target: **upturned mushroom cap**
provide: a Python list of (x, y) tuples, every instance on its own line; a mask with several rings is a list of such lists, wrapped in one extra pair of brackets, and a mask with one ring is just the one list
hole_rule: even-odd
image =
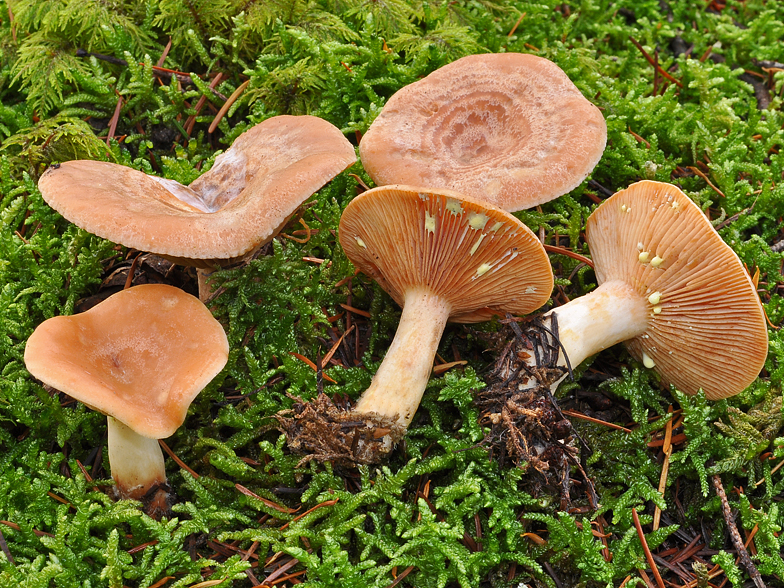
[(229, 150), (217, 157), (213, 167), (187, 187), (174, 181), (150, 176), (136, 170), (115, 164), (86, 160), (66, 162), (48, 169), (39, 180), (39, 188), (46, 202), (73, 223), (96, 235), (126, 246), (163, 255), (176, 262), (199, 267), (214, 267), (246, 256), (271, 239), (303, 202), (332, 178), (356, 161), (354, 149), (338, 129), (326, 121), (314, 116), (278, 116), (266, 120), (240, 135)]
[(466, 56), (441, 68), (419, 81), (404, 87), (391, 97), (360, 143), (360, 156), (363, 166), (377, 184), (410, 184), (452, 189), (509, 211), (521, 210), (549, 201), (578, 187), (599, 161), (606, 143), (606, 126), (601, 112), (585, 98), (560, 68), (548, 60), (527, 54), (507, 53)]
[(99, 411), (115, 418), (143, 436), (155, 439), (169, 437), (184, 422), (189, 404), (224, 366), (228, 356), (228, 342), (222, 327), (199, 300), (177, 288), (165, 285), (140, 285), (117, 293), (80, 315), (54, 317), (41, 324), (28, 339), (24, 357), (27, 368), (36, 378)]
[(755, 288), (736, 254), (722, 240), (699, 208), (675, 186), (653, 181), (641, 181), (616, 194), (601, 204), (587, 220), (587, 239), (596, 267), (597, 283), (615, 280), (625, 281), (649, 302), (650, 310), (647, 333), (625, 342), (634, 358), (653, 365), (664, 381), (689, 394), (695, 394), (701, 387), (710, 400), (720, 399), (740, 393), (758, 377), (767, 356), (767, 332), (763, 309)]
[(518, 314), (529, 313), (543, 305), (549, 298), (553, 285), (552, 271), (545, 251), (533, 233), (515, 217), (495, 207), (447, 190), (392, 185), (372, 189), (355, 198), (345, 209), (340, 221), (339, 240), (350, 260), (364, 273), (374, 279), (402, 306), (406, 289), (415, 286), (425, 286), (434, 294), (445, 298), (451, 306), (450, 320), (457, 322), (479, 322), (507, 312)]

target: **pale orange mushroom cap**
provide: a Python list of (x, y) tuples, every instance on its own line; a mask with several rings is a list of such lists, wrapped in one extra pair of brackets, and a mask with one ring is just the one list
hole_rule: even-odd
[(122, 422), (141, 436), (156, 439), (171, 436), (185, 419), (189, 405), (199, 393), (223, 368), (227, 361), (229, 348), (224, 329), (199, 300), (177, 288), (165, 285), (139, 285), (117, 293), (82, 314), (54, 317), (41, 324), (28, 339), (24, 356), (27, 368), (36, 378), (93, 408)]
[(85, 160), (66, 162), (48, 169), (39, 180), (39, 188), (46, 202), (71, 222), (96, 235), (135, 249), (152, 252), (187, 265), (211, 267), (242, 258), (273, 238), (301, 203), (356, 160), (354, 148), (337, 128), (322, 119), (312, 116), (278, 116), (266, 120), (240, 135), (226, 152), (217, 157), (212, 168), (186, 187), (174, 181), (156, 177), (116, 164)]
[(527, 209), (567, 193), (581, 184), (601, 158), (606, 142), (606, 124), (600, 111), (584, 97), (561, 69), (549, 60), (527, 54), (505, 53), (475, 55), (464, 57), (401, 89), (392, 96), (362, 139), (359, 151), (363, 166), (377, 184), (406, 184), (447, 188), (490, 203), (507, 211)]
[(553, 287), (553, 277), (547, 255), (535, 235), (518, 219), (498, 208), (451, 191), (395, 185), (375, 188), (360, 195), (346, 207), (340, 221), (339, 240), (349, 259), (364, 273), (374, 278), (402, 307), (406, 289), (415, 286), (426, 286), (432, 293), (448, 300), (451, 306), (450, 320), (456, 322), (479, 322), (504, 313), (525, 314), (536, 310), (548, 300)]
[(764, 365), (768, 346), (766, 323), (762, 306), (754, 286), (736, 254), (722, 240), (699, 208), (674, 185), (652, 181), (641, 181), (607, 199), (590, 216), (587, 223), (587, 239), (595, 264), (598, 284), (617, 279), (626, 282), (649, 302), (650, 311), (647, 332), (625, 343), (635, 359), (652, 364), (663, 380), (689, 395), (703, 389), (707, 398), (716, 400), (740, 393), (756, 379)]

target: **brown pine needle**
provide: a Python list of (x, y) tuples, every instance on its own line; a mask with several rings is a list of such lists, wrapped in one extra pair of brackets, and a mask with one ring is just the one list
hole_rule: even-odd
[(639, 538), (645, 554), (646, 559), (656, 581), (658, 588), (665, 588), (663, 581), (654, 561), (643, 532), (635, 506), (631, 507), (634, 524)]
[(441, 364), (434, 366), (433, 371), (434, 374), (439, 375), (445, 372), (454, 367), (461, 365), (467, 365), (468, 362), (465, 360), (458, 360), (460, 361), (455, 361)]
[(354, 178), (358, 183), (365, 191), (370, 189), (361, 177), (353, 173), (349, 173), (348, 175)]
[(130, 288), (132, 285), (133, 278), (140, 258), (143, 253), (138, 253), (134, 259), (128, 273), (123, 290)]
[(544, 244), (544, 249), (549, 253), (564, 255), (584, 263), (593, 269), (594, 267), (592, 260), (584, 256), (561, 247)]
[(507, 36), (508, 38), (512, 36), (526, 15), (526, 12), (523, 12), (515, 23), (514, 25), (510, 31)]
[(306, 574), (308, 570), (302, 570), (297, 572), (283, 576), (273, 581), (270, 585), (273, 586), (277, 584), (297, 577)]
[(325, 368), (336, 352), (345, 337), (349, 334), (355, 329), (355, 325), (352, 325), (349, 329), (344, 332), (340, 337), (333, 345), (332, 347), (322, 360), (321, 364), (323, 369)]
[(128, 554), (131, 555), (142, 551), (148, 547), (153, 546), (158, 544), (160, 542), (157, 540), (153, 540), (136, 546), (129, 549), (127, 551)]
[(188, 588), (207, 588), (218, 585), (226, 581), (227, 578), (222, 578), (224, 579), (210, 580), (200, 582), (192, 585)]
[(291, 514), (297, 511), (299, 509), (292, 509), (278, 504), (273, 501), (267, 499), (256, 494), (247, 488), (236, 482), (235, 487), (238, 491), (247, 496), (258, 500), (271, 508), (284, 513)]
[(683, 87), (683, 83), (675, 78), (665, 70), (647, 53), (639, 42), (630, 36), (629, 39), (642, 54), (647, 61), (655, 68), (658, 70), (661, 75), (670, 81), (682, 88)]
[(246, 80), (235, 90), (221, 108), (213, 120), (208, 130), (209, 133), (214, 132), (220, 122), (233, 104), (245, 90), (249, 84), (251, 80)]
[[(195, 115), (190, 115), (184, 126), (186, 133), (190, 136), (195, 125), (196, 118), (200, 113), (207, 101), (206, 95), (202, 95), (197, 102), (195, 108)], [(214, 90), (222, 79), (222, 73), (218, 72), (209, 85), (210, 89)]]
[(106, 138), (106, 145), (109, 146), (110, 144), (110, 140), (114, 137), (119, 119), (123, 100), (121, 96), (118, 96), (118, 98), (114, 112), (110, 122)]
[(311, 230), (303, 218), (300, 218), (298, 222), (305, 228), (306, 233), (306, 237), (302, 239), (293, 236), (285, 233), (281, 233), (281, 236), (301, 244), (305, 244), (310, 240), (311, 236)]
[(405, 569), (402, 573), (397, 576), (392, 583), (385, 588), (393, 588), (399, 584), (406, 576), (410, 574), (413, 570), (415, 566), (410, 566)]
[(694, 166), (687, 166), (687, 168), (703, 179), (713, 190), (723, 198), (726, 197), (724, 193), (711, 182), (707, 175), (698, 168)]
[[(664, 452), (664, 458), (658, 489), (659, 492), (663, 497), (666, 485), (670, 460), (670, 456), (672, 451), (672, 445), (668, 445), (668, 450)], [(661, 508), (657, 505), (655, 508), (652, 527), (654, 531), (658, 530), (660, 522), (661, 512)]]
[(629, 128), (628, 127), (628, 132), (640, 143), (644, 143), (646, 146), (646, 148), (650, 149), (650, 143), (641, 136), (636, 133)]
[[(316, 372), (320, 371), (319, 370), (316, 364), (312, 361), (306, 357), (298, 353), (294, 352), (289, 352), (289, 354), (304, 362)], [(322, 375), (324, 379), (332, 383), (337, 384), (337, 382), (326, 374), (325, 375), (322, 371)]]
[(200, 476), (196, 472), (189, 467), (179, 458), (173, 452), (164, 441), (159, 439), (158, 441), (160, 445), (163, 449), (175, 462), (178, 466), (186, 471), (190, 474), (197, 480)]
[(359, 315), (368, 318), (371, 316), (369, 312), (364, 310), (359, 309), (349, 305), (341, 303), (340, 306), (351, 313)]
[[(4, 520), (0, 520), (0, 524), (7, 526), (15, 530), (20, 531), (21, 529), (19, 525), (15, 523), (8, 521)], [(53, 534), (33, 529), (33, 533), (37, 536), (41, 536), (54, 537)]]
[(157, 582), (149, 587), (150, 588), (159, 588), (169, 581), (170, 580), (175, 579), (175, 576), (166, 576), (162, 578)]
[(280, 531), (285, 530), (290, 524), (299, 520), (318, 509), (329, 506), (335, 505), (339, 500), (339, 498), (335, 498), (335, 499), (327, 501), (321, 503), (316, 505), (307, 511), (296, 517), (289, 522), (280, 527)]
[[(784, 464), (784, 460), (783, 460), (777, 464), (771, 471), (771, 475), (779, 470)], [(765, 478), (761, 479), (755, 483), (755, 487), (756, 487), (762, 484), (765, 480)]]
[(167, 57), (171, 49), (172, 45), (172, 38), (169, 36), (169, 40), (157, 63), (155, 67), (162, 68)]
[(280, 577), (287, 571), (299, 563), (299, 559), (293, 558), (266, 577), (262, 586), (271, 586), (274, 584), (274, 580)]
[[(665, 436), (663, 442), (662, 448), (664, 455), (661, 474), (658, 488), (658, 492), (663, 496), (665, 492), (668, 473), (670, 456), (672, 452), (672, 444), (673, 416), (667, 422), (665, 428)], [(656, 505), (654, 513), (652, 528), (655, 532), (659, 528), (661, 513), (660, 507)], [(672, 414), (673, 410), (673, 405), (668, 406), (668, 413)]]
[(601, 420), (570, 410), (562, 410), (563, 414), (584, 420), (609, 427), (614, 429), (623, 431), (627, 433), (633, 432), (629, 429), (616, 424)]
[(76, 462), (79, 468), (83, 474), (85, 478), (85, 479), (88, 483), (92, 483), (93, 481), (92, 477), (90, 475), (86, 470), (86, 469), (82, 463), (78, 460), (76, 460)]

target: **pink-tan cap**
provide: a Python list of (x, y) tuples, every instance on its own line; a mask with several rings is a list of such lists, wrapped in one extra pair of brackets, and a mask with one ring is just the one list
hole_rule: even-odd
[(505, 53), (475, 55), (464, 57), (401, 89), (392, 96), (362, 139), (359, 152), (363, 166), (377, 184), (408, 184), (450, 189), (509, 211), (526, 209), (553, 199), (570, 191), (582, 183), (601, 158), (606, 142), (606, 125), (601, 112), (585, 98), (560, 68), (548, 60), (528, 54)]
[(338, 128), (315, 116), (278, 116), (266, 120), (240, 135), (226, 152), (217, 157), (214, 166), (187, 187), (174, 181), (156, 177), (116, 164), (86, 160), (66, 162), (48, 169), (39, 180), (39, 188), (46, 202), (73, 223), (96, 235), (138, 250), (152, 252), (186, 265), (212, 269), (243, 258), (274, 237), (303, 201), (356, 160), (354, 149)]
[(143, 437), (157, 439), (171, 436), (185, 419), (189, 405), (204, 387), (223, 369), (228, 357), (228, 341), (221, 325), (198, 299), (175, 287), (164, 285), (139, 285), (115, 294), (80, 315), (54, 317), (41, 324), (28, 339), (24, 357), (27, 368), (36, 378), (97, 410), (120, 421)]

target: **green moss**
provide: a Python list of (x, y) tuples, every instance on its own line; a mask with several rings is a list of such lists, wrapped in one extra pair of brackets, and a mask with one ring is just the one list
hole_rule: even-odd
[[(266, 255), (215, 276), (214, 313), (226, 328), (232, 349), (227, 367), (193, 404), (185, 426), (166, 442), (199, 478), (166, 461), (177, 498), (172, 518), (158, 523), (143, 514), (136, 503), (108, 499), (103, 417), (39, 386), (23, 368), (24, 343), (34, 328), (48, 317), (73, 313), (79, 300), (98, 291), (115, 246), (73, 227), (45, 205), (35, 185), (39, 173), (51, 163), (77, 158), (109, 160), (187, 183), (211, 167), (215, 157), (248, 127), (276, 114), (312, 114), (326, 118), (356, 141), (395, 91), (466, 53), (528, 51), (555, 61), (606, 115), (609, 146), (591, 178), (611, 191), (643, 178), (675, 182), (706, 211), (752, 273), (759, 268), (759, 292), (773, 324), (784, 321), (782, 254), (770, 247), (781, 240), (784, 211), (784, 73), (764, 74), (755, 60), (781, 60), (782, 4), (731, 0), (719, 11), (684, 2), (586, 0), (579, 2), (293, 0), (60, 1), (15, 0), (1, 3), (0, 80), (0, 518), (16, 525), (0, 527), (13, 562), (0, 550), (0, 584), (29, 587), (150, 586), (171, 575), (165, 586), (189, 586), (208, 579), (242, 587), (264, 578), (264, 561), (275, 552), (298, 560), (308, 586), (386, 586), (404, 572), (400, 586), (554, 585), (550, 572), (570, 586), (644, 585), (636, 570), (647, 566), (630, 512), (635, 507), (646, 530), (655, 504), (673, 521), (645, 535), (651, 549), (677, 544), (674, 533), (709, 519), (718, 563), (735, 587), (748, 579), (727, 551), (720, 508), (708, 484), (708, 475), (720, 473), (743, 530), (755, 528), (756, 562), (763, 576), (784, 575), (780, 557), (784, 517), (778, 507), (784, 489), (781, 415), (784, 333), (770, 329), (770, 355), (761, 379), (734, 399), (714, 403), (665, 389), (619, 348), (603, 352), (558, 394), (561, 402), (576, 402), (582, 389), (607, 395), (623, 410), (613, 416), (633, 433), (584, 422), (574, 423), (594, 453), (585, 460), (598, 492), (599, 509), (590, 513), (577, 490), (574, 513), (563, 512), (553, 492), (535, 486), (532, 473), (489, 460), (471, 398), (492, 358), (484, 338), (496, 325), (448, 326), (438, 353), (448, 361), (458, 354), (470, 364), (432, 379), (408, 435), (387, 465), (348, 472), (313, 463), (299, 467), (269, 417), (292, 404), (290, 394), (312, 399), (319, 389), (356, 398), (367, 385), (394, 333), (400, 311), (387, 295), (361, 275), (355, 276), (334, 235), (342, 211), (357, 191), (357, 179), (345, 172), (320, 191), (300, 212), (312, 235), (303, 243), (279, 237)], [(585, 254), (584, 222), (595, 205), (596, 185), (584, 184), (557, 201), (517, 215), (536, 232)], [(357, 365), (326, 367), (323, 380), (293, 352), (317, 361), (333, 344), (329, 317), (340, 315), (350, 293), (352, 306), (371, 313)], [(552, 255), (561, 294), (578, 297), (596, 285), (592, 270), (563, 255)], [(664, 494), (659, 494), (660, 450), (647, 444), (682, 417)], [(761, 111), (745, 69), (764, 75), (771, 103)], [(211, 135), (207, 130), (221, 104), (247, 79), (249, 84)], [(682, 88), (657, 76), (630, 36), (682, 83)], [(190, 75), (174, 79), (154, 67), (171, 38), (171, 47), (161, 66)], [(602, 524), (613, 559), (608, 562), (591, 525)], [(114, 138), (104, 138), (119, 102)], [(679, 39), (692, 53), (675, 55), (671, 48)], [(216, 549), (213, 541), (256, 555)], [(370, 182), (359, 164), (349, 171)], [(542, 536), (548, 543), (539, 546), (526, 533)], [(216, 94), (207, 88), (219, 71)], [(299, 230), (298, 217), (283, 232)]]

